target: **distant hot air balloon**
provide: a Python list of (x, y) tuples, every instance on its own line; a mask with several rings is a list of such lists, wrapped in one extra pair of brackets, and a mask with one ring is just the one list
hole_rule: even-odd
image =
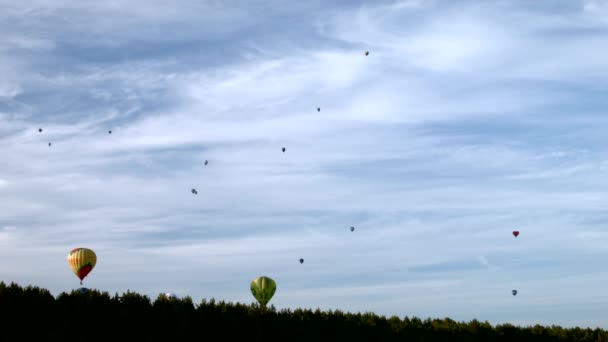
[(207, 165), (208, 163), (208, 161), (206, 159), (204, 165)]
[(282, 149), (282, 152), (285, 152), (286, 148), (284, 146)]
[(166, 298), (171, 299), (177, 299), (177, 296), (174, 294), (170, 292), (164, 294)]
[(110, 130), (109, 129), (108, 134), (112, 134), (112, 131)]
[(301, 264), (303, 264), (304, 260), (305, 259), (300, 258), (302, 259), (299, 260)]
[(274, 280), (266, 276), (262, 276), (255, 279), (251, 282), (250, 288), (253, 295), (260, 304), (264, 307), (270, 300), (273, 296), (276, 291), (276, 284)]
[(91, 249), (85, 248), (75, 248), (68, 253), (67, 261), (69, 265), (73, 271), (80, 280), (80, 285), (82, 285), (82, 281), (91, 271), (95, 267), (97, 259), (96, 254)]
[(515, 296), (516, 295), (518, 291), (516, 290), (512, 290), (512, 295)]
[(38, 131), (41, 132), (42, 132), (42, 128), (39, 128)]
[(351, 226), (350, 230), (351, 230), (352, 233), (355, 229), (355, 228)]
[(51, 142), (49, 142), (48, 144), (49, 148), (51, 146)]
[(365, 51), (365, 56), (368, 56), (369, 55), (369, 51)]
[(320, 107), (319, 108), (318, 106), (317, 111), (320, 112)]
[(197, 190), (193, 188), (192, 191), (191, 189), (192, 194), (197, 194)]
[(517, 237), (519, 235), (519, 231), (515, 230), (517, 231), (514, 231), (512, 232), (515, 237)]
[(88, 292), (90, 290), (84, 287), (80, 287), (78, 291), (81, 293), (79, 294), (84, 294)]

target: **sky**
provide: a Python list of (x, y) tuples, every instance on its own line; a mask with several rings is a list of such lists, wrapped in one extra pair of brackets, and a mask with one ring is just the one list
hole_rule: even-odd
[(285, 1), (273, 0), (143, 1), (0, 0), (0, 281), (47, 288), (55, 295), (81, 287), (65, 260), (73, 247), (93, 248), (99, 260), (83, 286), (118, 294), (131, 290), (154, 298), (167, 291), (199, 303), (204, 298), (253, 304), (249, 283), (263, 274), (277, 281), (277, 290), (270, 303), (278, 308), (305, 308), (427, 318), (476, 319), (494, 324), (582, 326), (608, 328), (608, 219), (608, 148), (605, 142), (608, 120), (608, 61), (602, 49), (608, 44), (608, 0), (517, 1), (363, 1), (339, 0)]

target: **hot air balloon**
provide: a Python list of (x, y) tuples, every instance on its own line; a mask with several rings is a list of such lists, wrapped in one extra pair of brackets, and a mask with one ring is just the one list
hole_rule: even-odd
[(365, 51), (365, 56), (368, 56), (369, 55), (369, 51)]
[(196, 188), (195, 190), (194, 188), (191, 190), (192, 194), (197, 194)]
[(112, 131), (110, 130), (109, 129), (108, 134), (112, 134)]
[(49, 142), (48, 144), (49, 148), (51, 146), (51, 142)]
[(320, 107), (319, 108), (318, 106), (317, 111), (320, 112)]
[(82, 287), (78, 289), (78, 290), (80, 294), (84, 294), (88, 292), (90, 290), (84, 287)]
[(301, 265), (302, 263), (303, 265), (304, 259), (301, 258), (300, 261)]
[(41, 132), (42, 132), (42, 128), (39, 128), (38, 131)]
[(95, 267), (97, 259), (96, 254), (91, 249), (85, 248), (75, 248), (68, 253), (67, 261), (69, 265), (73, 271), (80, 280), (80, 285), (82, 285), (82, 281), (91, 271)]
[(351, 226), (350, 229), (352, 233), (355, 229), (355, 228)]
[(517, 294), (517, 290), (512, 290), (513, 297), (514, 296)]
[(169, 299), (177, 299), (178, 297), (174, 294), (170, 292), (166, 293), (165, 292), (164, 296)]
[(264, 276), (260, 276), (252, 281), (250, 287), (251, 291), (253, 295), (260, 304), (265, 307), (272, 297), (276, 291), (276, 284), (274, 280), (268, 277)]
[(519, 231), (514, 231), (512, 232), (515, 237), (517, 237), (519, 235)]
[(204, 165), (207, 165), (208, 163), (208, 161), (206, 159)]
[(284, 146), (282, 149), (282, 152), (285, 152), (286, 148)]

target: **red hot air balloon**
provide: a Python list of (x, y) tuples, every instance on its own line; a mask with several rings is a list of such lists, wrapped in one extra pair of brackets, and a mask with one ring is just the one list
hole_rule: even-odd
[(516, 238), (519, 234), (519, 231), (513, 231), (513, 234)]

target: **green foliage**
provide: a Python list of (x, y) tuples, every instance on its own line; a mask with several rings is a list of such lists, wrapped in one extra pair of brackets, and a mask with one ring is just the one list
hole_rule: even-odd
[[(567, 329), (553, 325), (549, 327), (540, 326), (522, 327), (506, 324), (493, 326), (486, 321), (457, 322), (449, 318), (439, 319), (408, 317), (401, 318), (394, 316), (388, 318), (369, 312), (353, 314), (339, 310), (324, 312), (319, 309), (284, 309), (279, 311), (272, 305), (265, 308), (256, 303), (246, 304), (203, 299), (198, 305), (194, 304), (191, 297), (175, 298), (159, 295), (153, 303), (149, 297), (128, 290), (125, 294), (111, 296), (106, 292), (97, 291), (61, 293), (55, 299), (48, 290), (30, 286), (24, 288), (14, 283), (7, 285), (0, 281), (0, 316), (5, 336), (14, 335), (26, 340), (65, 340), (73, 338), (91, 337), (95, 339), (120, 340), (217, 340), (219, 336), (227, 340), (306, 341), (328, 341), (345, 340), (350, 341), (519, 341), (608, 341), (608, 332), (601, 329)], [(24, 325), (32, 328), (23, 329)]]

